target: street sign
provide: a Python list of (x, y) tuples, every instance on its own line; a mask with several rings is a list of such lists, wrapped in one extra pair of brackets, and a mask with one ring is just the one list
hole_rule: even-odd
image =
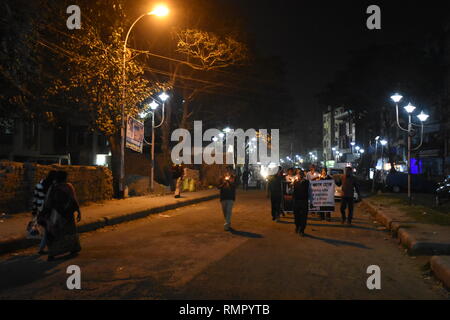
[(134, 151), (142, 153), (143, 146), (144, 132), (144, 124), (141, 122), (131, 117), (127, 117), (126, 139), (126, 147)]

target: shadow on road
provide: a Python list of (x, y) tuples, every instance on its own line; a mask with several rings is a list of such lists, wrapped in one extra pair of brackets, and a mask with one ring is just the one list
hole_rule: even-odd
[(363, 249), (373, 249), (371, 248), (359, 243), (341, 240), (325, 238), (314, 236), (310, 234), (305, 234), (305, 236), (310, 238), (320, 240), (333, 245), (338, 246), (342, 245), (355, 247)]
[(276, 223), (287, 224), (294, 224), (294, 222), (290, 221), (286, 221), (280, 220)]
[(383, 230), (377, 230), (373, 228), (371, 228), (359, 226), (352, 224), (351, 228), (347, 225), (339, 224), (325, 224), (327, 223), (322, 224), (308, 223), (309, 226), (327, 227), (342, 228), (349, 228), (367, 230), (371, 231), (375, 231), (379, 232)]
[(262, 238), (264, 237), (260, 234), (249, 232), (236, 230), (234, 229), (229, 232), (235, 235), (251, 238)]
[(49, 262), (46, 261), (38, 255), (21, 255), (19, 256), (15, 256), (1, 262), (0, 263), (0, 288), (0, 292), (4, 292), (8, 288), (24, 285), (37, 280), (41, 280), (52, 275), (57, 271), (49, 272), (47, 271), (54, 269), (59, 264), (67, 260), (68, 259), (60, 259)]

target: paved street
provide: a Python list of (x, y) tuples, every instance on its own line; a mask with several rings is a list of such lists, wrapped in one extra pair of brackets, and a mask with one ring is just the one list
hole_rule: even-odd
[[(448, 299), (448, 294), (433, 278), (422, 274), (423, 259), (408, 257), (387, 232), (377, 228), (368, 214), (357, 209), (353, 227), (342, 226), (335, 211), (333, 222), (320, 222), (311, 216), (306, 232), (308, 237), (300, 238), (294, 231), (293, 217), (289, 214), (278, 223), (272, 221), (269, 212), (269, 202), (261, 191), (250, 191), (246, 193), (238, 193), (232, 224), (236, 231), (229, 233), (223, 231), (223, 220), (218, 200), (212, 200), (81, 235), (82, 251), (77, 257), (48, 262), (30, 249), (0, 257), (0, 298), (67, 299), (140, 299), (386, 299)], [(72, 264), (81, 266), (82, 290), (66, 290), (66, 267)], [(381, 269), (381, 290), (368, 290), (366, 286), (366, 268), (370, 265), (378, 265)]]

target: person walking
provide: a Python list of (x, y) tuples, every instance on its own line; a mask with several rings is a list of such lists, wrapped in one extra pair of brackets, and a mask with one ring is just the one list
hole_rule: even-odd
[(310, 169), (306, 175), (307, 180), (312, 181), (321, 179), (320, 178), (320, 173), (316, 171), (316, 166), (313, 164), (311, 164)]
[(283, 178), (284, 180), (282, 168), (280, 166), (277, 173), (270, 178), (268, 185), (267, 197), (271, 199), (271, 206), (272, 220), (278, 222), (281, 212), (281, 202), (283, 195)]
[(231, 226), (231, 222), (232, 210), (234, 204), (236, 191), (236, 178), (231, 169), (233, 168), (227, 167), (224, 175), (219, 179), (218, 189), (220, 189), (220, 200), (225, 221), (224, 228), (225, 231), (230, 231), (232, 230)]
[(250, 173), (248, 169), (249, 168), (245, 168), (243, 173), (242, 176), (242, 182), (243, 190), (247, 191), (248, 189), (248, 183), (250, 175)]
[[(316, 171), (316, 167), (315, 164), (311, 164), (310, 166), (310, 170), (308, 171), (306, 175), (306, 179), (310, 181), (318, 180), (320, 179), (320, 175), (319, 172)], [(311, 210), (311, 215), (314, 215), (318, 212), (312, 211)]]
[[(320, 175), (319, 180), (333, 180), (333, 179), (328, 173), (326, 168), (322, 168)], [(330, 222), (331, 220), (331, 212), (320, 212), (320, 220), (322, 220), (326, 219), (326, 221)]]
[(181, 164), (177, 164), (172, 166), (172, 176), (173, 184), (175, 188), (174, 197), (176, 198), (180, 198), (181, 196), (182, 183), (184, 175), (184, 166)]
[(38, 254), (45, 254), (45, 248), (47, 244), (46, 238), (45, 223), (45, 219), (42, 219), (42, 212), (44, 208), (44, 202), (48, 191), (55, 180), (57, 171), (51, 170), (45, 178), (41, 179), (39, 183), (35, 185), (33, 196), (32, 209), (33, 222), (34, 220), (38, 226), (39, 224), (41, 231), (41, 241), (39, 247)]
[(50, 188), (47, 194), (44, 204), (43, 215), (46, 219), (46, 228), (48, 252), (48, 261), (52, 261), (57, 256), (69, 252), (72, 254), (79, 252), (81, 248), (76, 228), (74, 213), (77, 212), (77, 222), (81, 221), (81, 213), (73, 185), (67, 182), (67, 172), (63, 171), (57, 171), (55, 177), (55, 182)]
[(299, 179), (294, 182), (294, 189), (293, 194), (295, 223), (296, 227), (295, 232), (300, 234), (303, 238), (306, 234), (304, 233), (306, 226), (307, 222), (308, 210), (308, 202), (310, 194), (310, 182), (306, 178), (303, 171), (300, 171), (299, 175)]
[[(341, 223), (344, 224), (347, 220), (347, 224), (350, 225), (352, 224), (354, 204), (354, 191), (358, 192), (357, 193), (359, 198), (361, 198), (359, 188), (353, 175), (353, 171), (351, 167), (346, 167), (344, 175), (343, 175), (341, 183), (343, 196), (342, 197), (340, 209), (342, 219)], [(346, 218), (346, 210), (348, 206), (348, 215)]]

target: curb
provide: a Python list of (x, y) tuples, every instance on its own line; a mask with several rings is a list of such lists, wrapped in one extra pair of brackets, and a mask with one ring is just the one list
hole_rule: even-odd
[(450, 256), (440, 256), (443, 254), (450, 254), (450, 245), (447, 243), (440, 243), (427, 241), (419, 241), (406, 229), (415, 223), (413, 222), (406, 222), (396, 221), (384, 213), (379, 212), (374, 206), (367, 202), (362, 201), (362, 205), (376, 220), (384, 225), (387, 229), (391, 231), (393, 237), (397, 237), (399, 239), (399, 243), (403, 244), (407, 249), (409, 255), (433, 255), (430, 260), (430, 266), (433, 273), (436, 278), (443, 282), (444, 286), (450, 289)]
[(450, 256), (433, 256), (430, 260), (430, 266), (432, 271), (436, 278), (440, 279), (443, 283), (446, 288), (450, 289)]
[[(122, 223), (143, 218), (150, 215), (194, 204), (219, 198), (219, 194), (213, 194), (215, 195), (206, 196), (189, 200), (177, 202), (173, 204), (155, 207), (135, 212), (122, 214), (122, 215), (112, 217), (110, 216), (104, 216), (84, 224), (77, 225), (77, 233), (83, 233), (92, 231), (109, 226), (116, 225)], [(32, 239), (26, 239), (26, 236), (21, 235), (12, 237), (0, 242), (0, 255), (8, 253), (16, 250), (25, 249), (38, 244), (40, 240)]]
[(406, 247), (409, 255), (441, 255), (450, 254), (450, 244), (428, 241), (419, 241), (408, 229), (417, 222), (406, 222), (394, 220), (394, 219), (385, 213), (381, 212), (371, 204), (369, 202), (363, 201), (362, 202), (363, 207), (368, 210), (375, 219), (376, 220), (384, 225), (387, 229), (391, 231), (393, 237), (398, 238), (399, 242)]

